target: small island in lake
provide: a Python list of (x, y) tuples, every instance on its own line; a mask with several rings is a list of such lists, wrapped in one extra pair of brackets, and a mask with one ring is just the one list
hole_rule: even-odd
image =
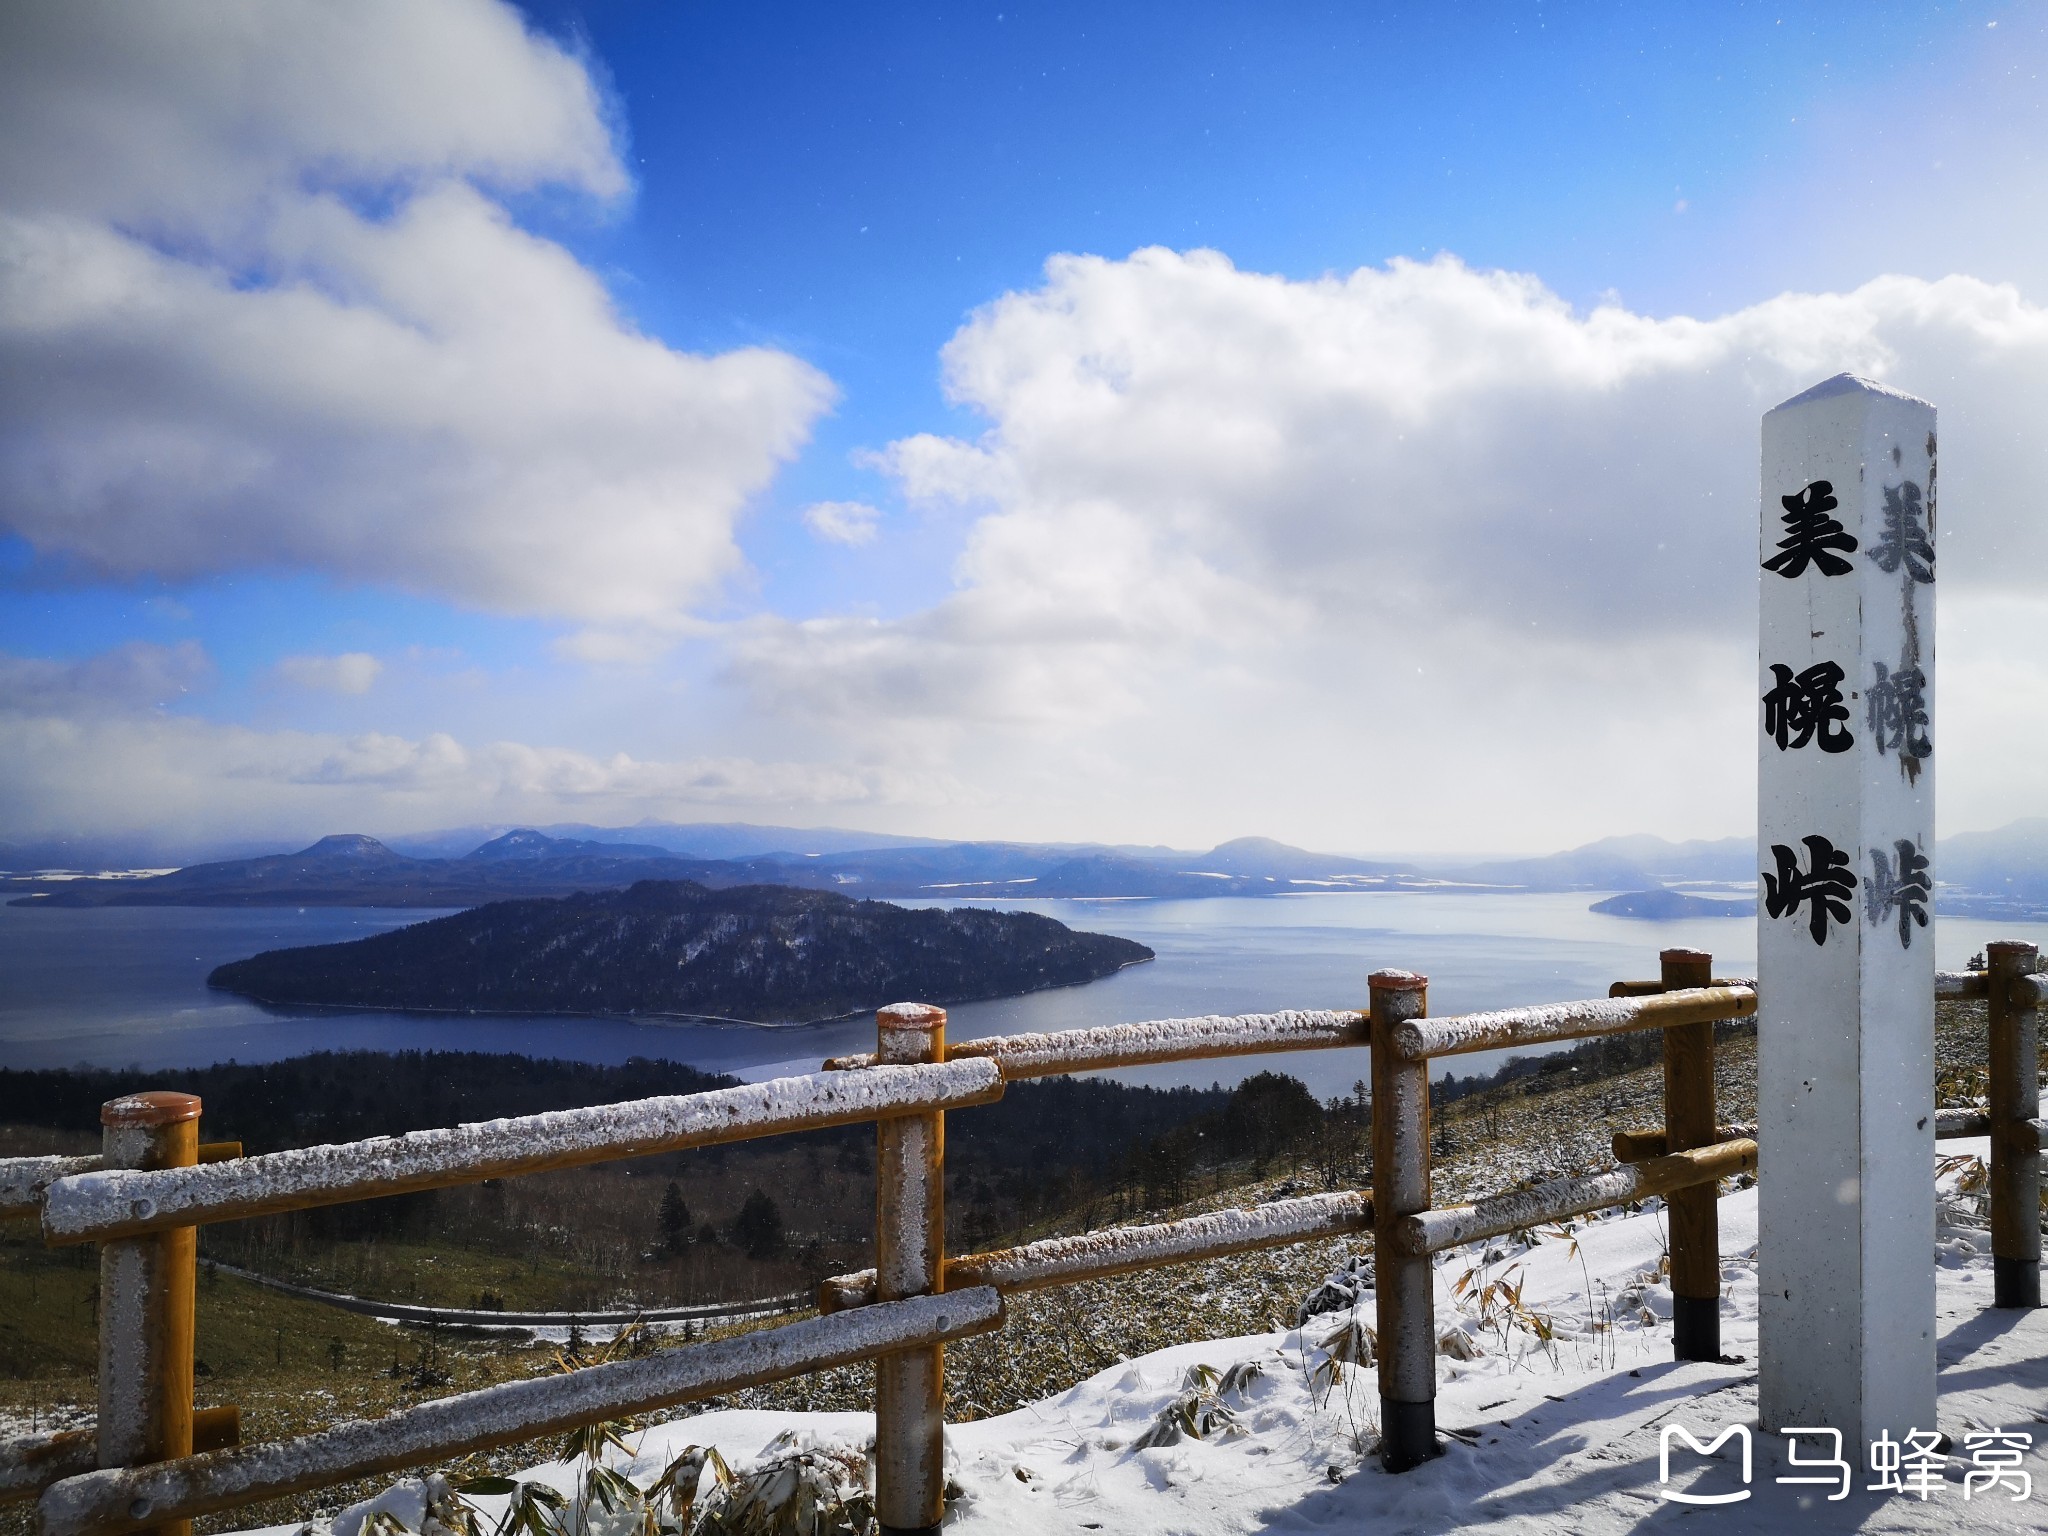
[(1689, 918), (1736, 917), (1754, 917), (1757, 911), (1755, 898), (1731, 900), (1708, 898), (1666, 889), (1617, 895), (1592, 904), (1589, 909), (1596, 913), (1644, 920), (1659, 921)]
[(1041, 914), (975, 909), (917, 909), (768, 884), (714, 890), (690, 881), (643, 881), (623, 890), (586, 892), (560, 898), (501, 901), (358, 941), (272, 951), (220, 966), (207, 978), (210, 986), (269, 1003), (459, 1012), (616, 1014), (725, 1019), (766, 1024), (816, 1022), (908, 999), (943, 1004), (998, 998), (1095, 980), (1154, 956), (1149, 948), (1124, 938), (1077, 931)]

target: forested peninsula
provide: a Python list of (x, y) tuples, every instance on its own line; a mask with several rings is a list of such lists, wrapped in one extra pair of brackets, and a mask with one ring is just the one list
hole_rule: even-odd
[(690, 881), (644, 881), (622, 890), (499, 902), (354, 942), (270, 951), (216, 968), (208, 985), (268, 1003), (487, 1013), (567, 1013), (710, 1018), (769, 1024), (816, 1022), (907, 999), (944, 1004), (991, 999), (1095, 980), (1152, 957), (1153, 951), (1128, 939), (1078, 931), (1038, 914), (974, 909), (917, 909), (767, 884), (714, 890)]

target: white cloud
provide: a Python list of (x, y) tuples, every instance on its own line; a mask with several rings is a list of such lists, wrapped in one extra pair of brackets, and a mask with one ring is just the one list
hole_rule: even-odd
[(352, 652), (332, 656), (314, 655), (287, 656), (277, 663), (276, 672), (284, 681), (301, 688), (353, 695), (365, 694), (372, 687), (384, 668), (380, 659), (367, 653)]
[[(1301, 283), (1237, 270), (1215, 254), (1145, 251), (1124, 262), (1062, 258), (1039, 289), (1002, 298), (963, 327), (944, 357), (954, 397), (989, 423), (978, 438), (909, 437), (882, 455), (908, 497), (972, 509), (950, 595), (905, 615), (757, 616), (716, 630), (679, 616), (609, 621), (563, 643), (585, 660), (639, 664), (679, 638), (714, 633), (753, 713), (702, 713), (712, 755), (631, 755), (493, 740), (490, 726), (335, 736), (254, 733), (135, 712), (176, 696), (146, 677), (203, 675), (203, 654), (0, 666), (0, 699), (15, 698), (0, 796), (52, 828), (92, 803), (305, 829), (560, 817), (625, 821), (707, 807), (768, 820), (817, 806), (868, 825), (951, 833), (1002, 807), (995, 835), (1196, 841), (1251, 830), (1323, 847), (1544, 847), (1634, 828), (1719, 836), (1751, 821), (1758, 414), (1826, 373), (1851, 367), (1931, 397), (1942, 407), (1941, 825), (1982, 826), (2045, 810), (2037, 765), (2048, 750), (2048, 485), (2033, 450), (2032, 403), (2048, 396), (2048, 315), (2012, 290), (1967, 279), (1878, 279), (1848, 293), (1792, 295), (1708, 320), (1569, 309), (1532, 279), (1439, 261)], [(595, 684), (578, 735), (645, 681), (624, 672)]]
[(600, 94), (580, 61), (527, 30), (516, 11), (491, 0), (440, 0), (428, 7), (397, 0), (187, 0), (138, 8), (102, 0), (9, 7), (0, 72), (0, 177), (10, 195), (49, 209), (181, 231), (237, 229), (262, 202), (305, 181), (374, 186), (462, 176), (510, 190), (558, 183), (610, 198), (628, 189)]
[[(913, 728), (936, 759), (1079, 834), (1149, 835), (1161, 807), (1256, 803), (1275, 832), (1327, 845), (1538, 844), (1636, 826), (1723, 833), (1749, 821), (1759, 414), (1819, 378), (1852, 369), (1933, 398), (1943, 410), (1943, 624), (2002, 596), (2019, 610), (2042, 599), (2048, 535), (2034, 417), (2048, 390), (2048, 314), (2008, 288), (1968, 279), (1878, 278), (1846, 294), (1790, 294), (1712, 320), (1571, 309), (1528, 275), (1475, 271), (1447, 258), (1300, 282), (1238, 270), (1217, 253), (1144, 250), (1125, 261), (1056, 257), (1042, 287), (990, 303), (951, 340), (943, 355), (950, 395), (989, 422), (979, 439), (912, 436), (882, 455), (912, 502), (957, 502), (978, 510), (947, 599), (903, 618), (758, 619), (734, 634), (731, 668), (769, 708), (871, 742)], [(1943, 769), (1943, 802), (1962, 824), (2043, 810), (1956, 763)], [(1979, 708), (1967, 676), (1954, 679), (1956, 710)], [(2038, 691), (2048, 657), (2017, 663)], [(1952, 713), (1959, 740), (1979, 727)]]
[(68, 662), (0, 654), (0, 710), (30, 711), (51, 710), (70, 715), (166, 708), (211, 685), (214, 675), (213, 663), (199, 643), (187, 640), (171, 647), (134, 641), (101, 653)]
[(962, 788), (945, 774), (870, 758), (811, 763), (722, 754), (660, 759), (506, 740), (463, 741), (448, 733), (262, 731), (155, 708), (180, 679), (203, 679), (208, 669), (197, 647), (130, 647), (68, 665), (0, 656), (0, 804), (9, 808), (4, 830), (14, 837), (90, 828), (109, 834), (149, 834), (170, 839), (308, 837), (334, 830), (413, 831), (473, 821), (593, 820), (621, 825), (644, 817), (698, 819), (709, 814), (764, 820), (831, 813), (881, 817), (963, 801)]
[(879, 509), (865, 503), (844, 501), (823, 501), (806, 506), (802, 514), (803, 523), (820, 539), (848, 546), (862, 546), (874, 540), (881, 515)]
[(832, 399), (831, 383), (801, 360), (766, 347), (692, 356), (636, 332), (599, 281), (560, 246), (517, 227), (493, 193), (550, 186), (614, 200), (628, 187), (600, 96), (583, 65), (494, 2), (307, 4), (12, 7), (0, 31), (0, 526), (88, 574), (182, 578), (233, 568), (306, 567), (499, 611), (622, 625), (662, 621), (708, 596), (740, 566), (734, 522)]

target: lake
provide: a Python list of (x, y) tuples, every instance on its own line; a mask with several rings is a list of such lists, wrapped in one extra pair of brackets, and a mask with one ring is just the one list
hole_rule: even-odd
[[(356, 939), (439, 914), (416, 909), (166, 908), (53, 909), (0, 907), (0, 1064), (20, 1068), (84, 1064), (172, 1070), (221, 1060), (264, 1061), (329, 1049), (433, 1049), (501, 1051), (614, 1063), (636, 1056), (666, 1058), (751, 1079), (814, 1069), (823, 1056), (873, 1047), (871, 1019), (777, 1028), (558, 1017), (447, 1016), (262, 1007), (204, 986), (212, 967), (268, 948)], [(1654, 976), (1658, 949), (1681, 945), (1711, 951), (1722, 974), (1750, 974), (1755, 956), (1753, 920), (1695, 919), (1651, 924), (1587, 911), (1603, 894), (1463, 894), (1378, 892), (1194, 901), (1043, 901), (1000, 904), (1145, 942), (1159, 958), (1094, 984), (951, 1008), (951, 1039), (1208, 1013), (1364, 1006), (1370, 971), (1395, 966), (1428, 974), (1433, 1014), (1605, 995), (1612, 979)], [(1225, 1084), (1267, 1067), (1301, 1076), (1324, 1098), (1347, 1090), (1367, 1069), (1356, 1051), (1328, 1051), (1124, 1071), (1126, 1081)], [(1953, 919), (1938, 926), (1938, 964), (1956, 970), (1991, 937), (2048, 941), (2048, 924)], [(1462, 1075), (1485, 1063), (1475, 1056), (1455, 1065)]]

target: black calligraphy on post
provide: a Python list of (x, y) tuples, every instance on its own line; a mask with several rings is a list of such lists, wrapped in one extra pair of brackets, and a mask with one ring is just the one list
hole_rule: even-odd
[(1772, 853), (1777, 865), (1776, 872), (1762, 872), (1766, 911), (1772, 919), (1797, 914), (1801, 906), (1808, 907), (1808, 929), (1816, 945), (1826, 944), (1830, 922), (1838, 924), (1853, 923), (1854, 911), (1851, 902), (1859, 881), (1850, 867), (1847, 854), (1836, 849), (1829, 838), (1810, 834), (1801, 839), (1809, 853), (1810, 867), (1802, 871), (1797, 854), (1787, 845), (1773, 844)]
[(1765, 731), (1781, 751), (1802, 749), (1817, 737), (1822, 752), (1838, 753), (1851, 749), (1855, 736), (1842, 725), (1851, 715), (1840, 686), (1847, 678), (1841, 666), (1831, 661), (1815, 664), (1795, 675), (1789, 666), (1777, 663), (1770, 664), (1776, 685), (1762, 696), (1765, 715)]
[(1930, 862), (1914, 839), (1896, 839), (1893, 858), (1880, 849), (1869, 850), (1874, 870), (1865, 890), (1865, 914), (1872, 928), (1881, 926), (1895, 914), (1902, 949), (1911, 947), (1913, 925), (1925, 928), (1928, 923), (1927, 907), (1932, 893)]
[(1854, 567), (1834, 551), (1855, 552), (1859, 542), (1831, 513), (1840, 507), (1830, 480), (1815, 480), (1796, 494), (1781, 496), (1786, 536), (1776, 545), (1780, 553), (1762, 563), (1764, 567), (1790, 579), (1802, 576), (1811, 562), (1825, 576), (1847, 575)]
[(1924, 501), (1919, 485), (1909, 480), (1884, 489), (1883, 530), (1867, 554), (1883, 573), (1899, 576), (1902, 646), (1896, 670), (1874, 661), (1875, 678), (1868, 695), (1868, 721), (1880, 753), (1895, 752), (1899, 769), (1909, 783), (1917, 784), (1924, 760), (1932, 755), (1927, 702), (1928, 678), (1922, 664), (1921, 621), (1917, 603), (1920, 589), (1935, 580), (1934, 438), (1930, 434), (1928, 488)]
[(1920, 487), (1915, 482), (1905, 481), (1900, 486), (1884, 488), (1884, 528), (1876, 544), (1866, 553), (1884, 573), (1893, 574), (1905, 569), (1911, 581), (1931, 584), (1934, 580), (1935, 551), (1928, 535)]
[(1873, 660), (1874, 678), (1866, 693), (1866, 718), (1874, 743), (1881, 754), (1894, 751), (1905, 757), (1924, 759), (1930, 757), (1933, 749), (1928, 732), (1930, 723), (1925, 700), (1926, 677), (1920, 667), (1902, 662), (1895, 672), (1882, 661)]

